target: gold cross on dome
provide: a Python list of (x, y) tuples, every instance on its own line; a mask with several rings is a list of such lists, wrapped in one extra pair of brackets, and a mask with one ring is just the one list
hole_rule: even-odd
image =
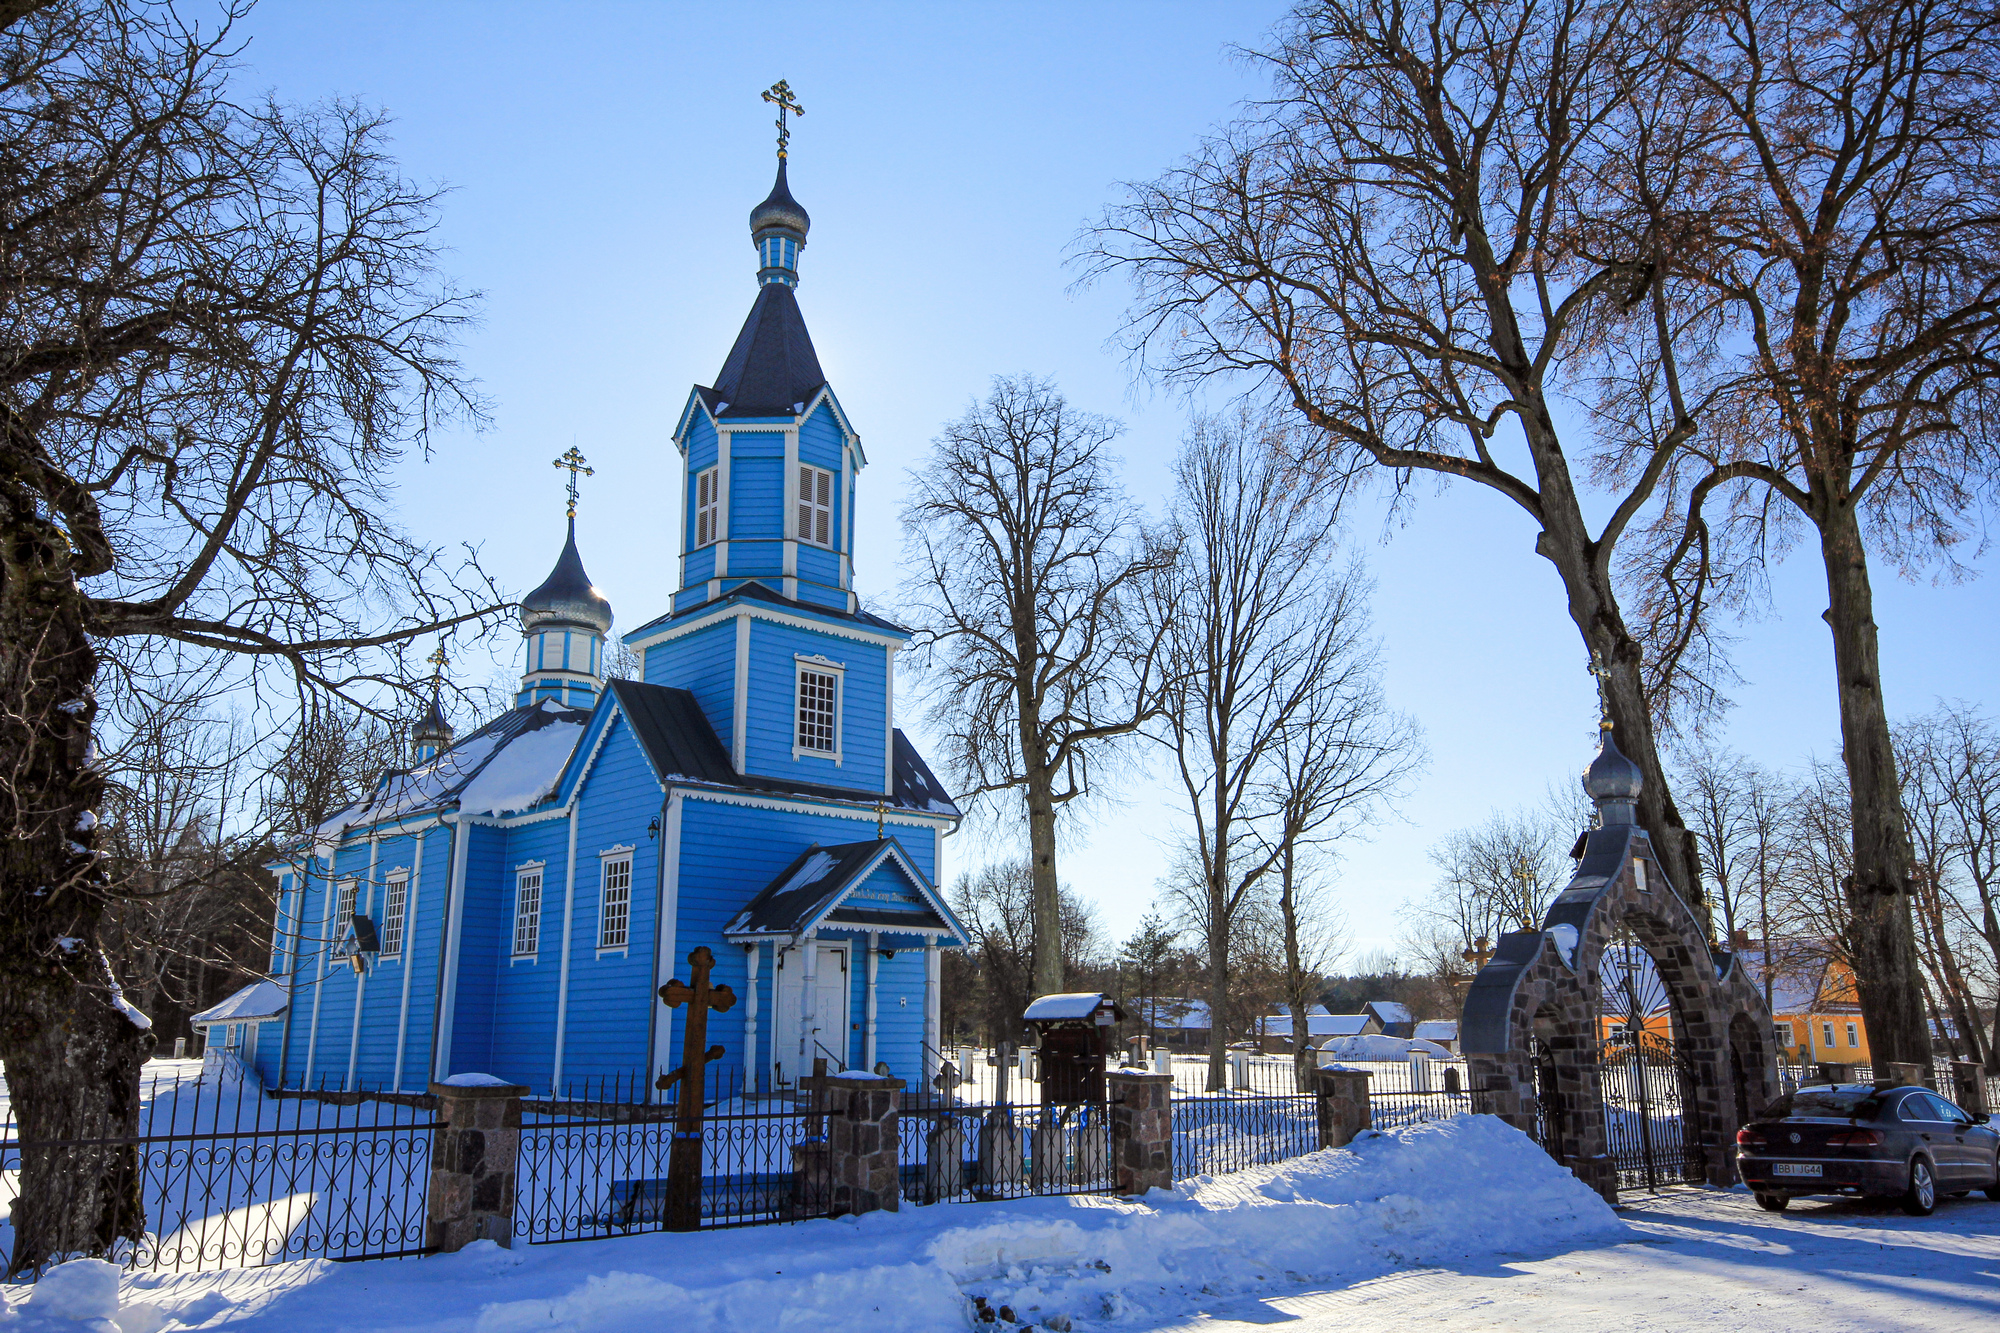
[(578, 475), (594, 475), (594, 469), (588, 466), (585, 458), (574, 444), (568, 452), (553, 462), (556, 468), (569, 470), (571, 474), (567, 484), (568, 505), (567, 516), (574, 519), (579, 495)]
[(1592, 648), (1590, 662), (1587, 671), (1595, 678), (1600, 704), (1600, 729), (1610, 731), (1613, 725), (1610, 716), (1607, 686), (1611, 671), (1599, 650)]
[(441, 641), (432, 654), (427, 658), (428, 662), (434, 666), (434, 677), (441, 677), (442, 671), (449, 662), (442, 642)]
[(786, 114), (803, 116), (803, 108), (796, 100), (787, 82), (782, 79), (761, 94), (762, 99), (778, 106), (778, 117), (775, 123), (778, 130), (778, 156), (780, 160), (786, 160), (789, 136)]

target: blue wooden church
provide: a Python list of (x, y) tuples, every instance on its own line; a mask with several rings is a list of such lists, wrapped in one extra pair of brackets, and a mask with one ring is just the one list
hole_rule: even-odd
[(656, 992), (704, 944), (739, 1003), (709, 1020), (709, 1040), (724, 1045), (723, 1074), (753, 1091), (786, 1089), (814, 1062), (928, 1078), (939, 1060), (939, 951), (967, 941), (939, 894), (941, 840), (961, 814), (894, 721), (893, 662), (909, 633), (861, 608), (852, 587), (861, 440), (822, 372), (794, 290), (810, 218), (789, 192), (782, 143), (775, 187), (749, 218), (759, 262), (757, 296), (714, 384), (691, 392), (672, 434), (684, 464), (680, 582), (665, 613), (622, 636), (644, 665), (639, 681), (603, 678), (612, 609), (587, 578), (577, 540), (573, 450), (569, 534), (551, 575), (520, 604), (525, 659), (515, 708), (456, 741), (436, 706), (416, 729), (411, 767), (384, 772), (368, 797), (321, 826), (316, 842), (271, 868), (281, 887), (271, 981), (244, 991), (209, 1032), (236, 1047), (267, 1083), (421, 1090), (429, 1080), (475, 1071), (551, 1092), (609, 1075), (643, 1082), (679, 1064), (681, 1011), (663, 1005)]

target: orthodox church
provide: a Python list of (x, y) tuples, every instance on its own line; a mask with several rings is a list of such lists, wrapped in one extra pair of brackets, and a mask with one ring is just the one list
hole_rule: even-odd
[(756, 299), (712, 386), (692, 389), (672, 433), (684, 467), (680, 582), (664, 612), (621, 637), (643, 666), (638, 680), (603, 678), (612, 608), (586, 575), (577, 535), (574, 449), (568, 537), (548, 579), (519, 604), (525, 658), (514, 708), (459, 740), (435, 706), (414, 732), (410, 767), (384, 772), (367, 797), (333, 817), (293, 857), (269, 866), (281, 887), (271, 977), (203, 1016), (213, 1039), (236, 1048), (266, 1083), (412, 1091), (456, 1073), (484, 1073), (546, 1092), (613, 1075), (645, 1083), (680, 1063), (681, 1019), (657, 994), (706, 945), (738, 1002), (707, 1019), (723, 1075), (754, 1091), (788, 1088), (814, 1061), (913, 1078), (934, 1073), (939, 1045), (939, 951), (968, 941), (939, 894), (941, 842), (961, 813), (894, 721), (893, 664), (909, 632), (861, 608), (852, 587), (862, 441), (823, 374), (795, 294), (810, 218), (789, 191), (782, 138), (775, 186), (748, 220), (758, 259)]

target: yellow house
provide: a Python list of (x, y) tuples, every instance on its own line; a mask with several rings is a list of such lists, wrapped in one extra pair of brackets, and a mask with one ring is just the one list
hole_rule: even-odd
[(1812, 939), (1775, 940), (1768, 954), (1760, 942), (1742, 938), (1739, 953), (1761, 987), (1769, 971), (1774, 1029), (1773, 1038), (1785, 1062), (1810, 1066), (1820, 1062), (1872, 1064), (1867, 1032), (1860, 1013), (1851, 967), (1835, 955), (1831, 941)]

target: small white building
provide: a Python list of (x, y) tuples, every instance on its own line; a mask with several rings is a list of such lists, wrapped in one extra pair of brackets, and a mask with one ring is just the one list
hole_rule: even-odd
[(284, 987), (276, 981), (263, 980), (243, 988), (218, 1004), (191, 1017), (189, 1024), (203, 1036), (205, 1049), (235, 1051), (248, 1065), (255, 1060), (260, 1030), (265, 1024), (281, 1021), (286, 1011), (287, 996)]

